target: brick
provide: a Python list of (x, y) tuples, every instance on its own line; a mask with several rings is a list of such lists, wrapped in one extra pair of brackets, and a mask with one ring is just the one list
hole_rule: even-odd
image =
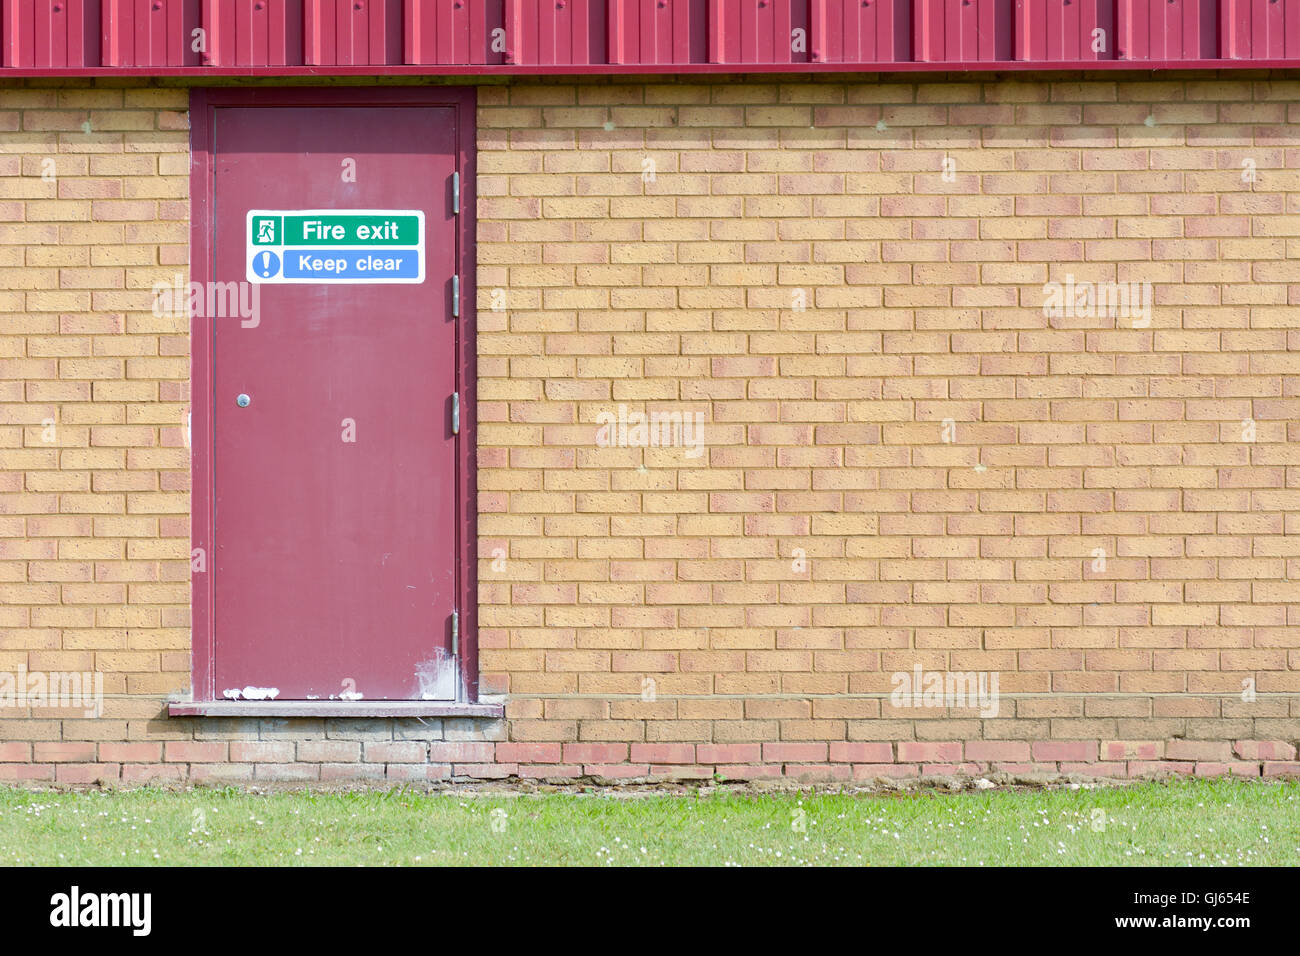
[(32, 745), (32, 759), (38, 762), (72, 762), (76, 763), (93, 761), (95, 754), (95, 745), (91, 743), (74, 743), (46, 742), (42, 741)]
[(496, 745), (490, 742), (458, 741), (460, 742), (431, 742), (430, 747), (430, 759), (435, 762), (456, 764), (463, 763), (490, 763), (495, 757)]
[(137, 785), (179, 783), (185, 778), (185, 768), (181, 766), (152, 763), (144, 764), (122, 764), (120, 780), (125, 785)]
[(1193, 773), (1197, 777), (1217, 777), (1229, 775), (1248, 777), (1257, 777), (1261, 775), (1261, 767), (1259, 763), (1231, 761), (1227, 762), (1196, 762)]
[(808, 742), (810, 743), (764, 743), (762, 747), (763, 760), (773, 762), (788, 762), (809, 763), (824, 762), (827, 758), (829, 749), (827, 743)]
[(982, 740), (980, 741), (969, 741), (964, 745), (965, 756), (968, 760), (992, 762), (996, 761), (1025, 762), (1031, 760), (1031, 749), (1029, 744), (1021, 741), (996, 741)]
[(703, 763), (726, 764), (757, 763), (762, 760), (762, 749), (760, 744), (701, 744), (696, 747), (696, 759)]
[(562, 757), (562, 745), (558, 743), (500, 743), (496, 745), (495, 760), (507, 763), (559, 763)]
[(1225, 762), (1231, 759), (1232, 745), (1226, 741), (1212, 741), (1173, 739), (1166, 742), (1165, 755), (1168, 760), (1180, 760)]
[(392, 742), (374, 741), (365, 743), (364, 758), (366, 762), (379, 763), (426, 763), (428, 758), (428, 746), (425, 742), (412, 741)]
[(164, 745), (164, 760), (168, 762), (207, 763), (221, 762), (228, 759), (228, 744), (221, 742), (166, 741)]
[(110, 784), (117, 782), (121, 776), (121, 765), (114, 763), (59, 763), (55, 769), (56, 782), (77, 785)]
[(694, 764), (697, 758), (695, 745), (687, 744), (632, 744), (630, 758), (633, 763), (667, 764)]
[(1233, 743), (1233, 752), (1240, 760), (1250, 760), (1274, 762), (1290, 762), (1295, 760), (1297, 752), (1295, 746), (1283, 741), (1274, 741), (1240, 740)]
[(893, 746), (888, 743), (867, 743), (831, 742), (829, 749), (829, 758), (832, 763), (887, 763), (893, 761)]
[(1098, 754), (1098, 744), (1093, 741), (1038, 741), (1031, 744), (1032, 759), (1036, 761), (1058, 761), (1087, 762), (1096, 761)]
[(32, 759), (32, 745), (24, 742), (0, 743), (0, 762), (26, 763)]
[(903, 763), (924, 762), (938, 762), (961, 761), (963, 746), (960, 742), (925, 742), (899, 741), (898, 746), (898, 761)]
[(1195, 765), (1191, 762), (1167, 760), (1169, 761), (1131, 761), (1128, 765), (1129, 776), (1134, 778), (1141, 777), (1157, 777), (1171, 774), (1182, 775), (1192, 775)]
[(296, 744), (296, 761), (308, 763), (355, 763), (361, 759), (361, 746), (360, 742), (337, 740), (303, 740)]
[(321, 762), (319, 770), (319, 780), (323, 783), (371, 782), (385, 779), (385, 764), (362, 764), (352, 761), (341, 763)]
[(650, 769), (648, 764), (639, 764), (621, 763), (607, 765), (597, 764), (583, 766), (583, 772), (588, 776), (613, 780), (627, 780), (648, 777)]
[(1161, 759), (1164, 755), (1164, 743), (1157, 741), (1102, 741), (1101, 746), (1101, 760), (1139, 760), (1148, 761)]
[(320, 779), (320, 765), (315, 764), (285, 763), (258, 763), (253, 765), (253, 779), (259, 781), (294, 783), (312, 782)]
[(1263, 777), (1300, 777), (1300, 762), (1290, 761), (1264, 761), (1262, 771)]
[(236, 762), (269, 763), (289, 763), (295, 759), (295, 745), (290, 741), (274, 742), (252, 742), (232, 741), (229, 745), (229, 759)]
[(629, 747), (624, 744), (597, 744), (567, 743), (562, 746), (562, 760), (567, 763), (598, 764), (614, 764), (628, 760)]
[[(124, 765), (131, 764), (156, 763), (161, 760), (163, 746), (159, 743), (128, 743), (104, 742), (99, 745), (99, 760), (106, 762), (117, 762)], [(124, 776), (127, 767), (123, 766)]]
[(521, 765), (518, 770), (518, 774), (521, 779), (570, 779), (580, 777), (583, 773), (582, 765), (556, 764), (538, 764), (534, 765)]

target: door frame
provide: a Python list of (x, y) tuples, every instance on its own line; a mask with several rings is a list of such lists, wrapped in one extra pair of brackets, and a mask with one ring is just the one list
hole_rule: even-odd
[[(460, 314), (456, 329), (456, 386), (461, 398), (461, 429), (455, 439), (457, 464), (455, 571), (460, 626), (458, 664), (467, 704), (478, 701), (476, 470), (476, 280), (476, 89), (472, 87), (407, 87), (291, 88), (196, 88), (190, 91), (190, 202), (190, 281), (205, 284), (213, 279), (214, 182), (213, 163), (216, 109), (220, 107), (369, 106), (447, 106), (456, 110), (456, 159), (461, 183), (455, 259), (460, 281)], [(214, 668), (214, 603), (215, 597), (213, 443), (213, 318), (194, 315), (191, 319), (191, 549), (204, 549), (205, 572), (191, 572), (192, 692), (194, 701), (215, 701)], [(444, 187), (450, 209), (451, 183)], [(363, 709), (366, 701), (357, 701), (355, 710)]]

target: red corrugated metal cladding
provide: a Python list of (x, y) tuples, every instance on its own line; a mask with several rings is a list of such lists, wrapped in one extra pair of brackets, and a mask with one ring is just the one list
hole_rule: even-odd
[(870, 62), (893, 62), (911, 60), (911, 0), (857, 0), (851, 3), (840, 0), (809, 0), (809, 59), (813, 62), (841, 63)]
[(102, 61), (104, 66), (199, 66), (202, 62), (199, 38), (195, 33), (201, 26), (200, 0), (182, 0), (176, 3), (165, 0), (102, 0)]
[(1080, 62), (1115, 59), (1114, 0), (1072, 0), (1068, 2), (1046, 3), (1039, 0), (1015, 0), (1015, 59), (1031, 61)]
[(1117, 59), (1137, 60), (1188, 59), (1213, 58), (1217, 56), (1217, 0), (1117, 0)]
[(915, 59), (922, 61), (1005, 61), (1012, 59), (1012, 0), (913, 0)]
[(794, 63), (808, 62), (808, 0), (709, 0), (709, 62), (721, 64), (751, 63), (756, 64)]
[(203, 0), (203, 27), (206, 34), (206, 50), (203, 63), (228, 66), (278, 66), (303, 64), (304, 0)]
[(1300, 58), (1300, 0), (1224, 0), (1220, 5), (1219, 27), (1222, 56), (1232, 58), (1277, 59)]
[(623, 64), (681, 64), (706, 62), (708, 53), (708, 0), (609, 0), (608, 31), (609, 62)]
[(3, 0), (3, 66), (36, 68), (97, 66), (100, 62), (100, 3), (96, 0)]
[(894, 64), (960, 64), (964, 70), (1014, 65), (1086, 67), (1148, 61), (1152, 66), (1243, 65), (1245, 60), (1300, 66), (1300, 0), (0, 0), (0, 68), (32, 71), (105, 67), (203, 71), (205, 67), (233, 67), (268, 73), (300, 65), (329, 68), (448, 67), (463, 72), (503, 72), (572, 68), (576, 72), (636, 72), (640, 66), (659, 70), (678, 65), (729, 72), (742, 68), (797, 70), (800, 64), (884, 69)]
[(402, 50), (402, 0), (306, 0), (303, 35), (305, 63), (316, 65), (381, 65), (399, 62)]
[(542, 65), (606, 63), (605, 50), (607, 27), (606, 0), (505, 0), (506, 33), (506, 63)]
[(404, 4), (404, 62), (408, 64), (481, 64), (500, 65), (506, 62), (506, 38), (504, 0), (407, 0)]

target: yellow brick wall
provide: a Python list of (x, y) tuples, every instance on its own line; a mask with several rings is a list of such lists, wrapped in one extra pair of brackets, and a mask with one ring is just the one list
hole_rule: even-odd
[[(1300, 543), (1300, 356), (1300, 124), (1300, 82), (1237, 76), (1055, 80), (861, 78), (521, 82), (479, 90), (479, 402), (482, 667), (485, 689), (508, 693), (513, 740), (707, 743), (1023, 739), (1300, 736)], [(1005, 702), (997, 721), (941, 713), (928, 723), (890, 706), (891, 675), (919, 663), (928, 671), (998, 671)], [(631, 409), (704, 413), (708, 451), (693, 461), (679, 448), (600, 447), (597, 416), (624, 403)], [(1151, 283), (1151, 318), (1044, 316), (1044, 283)], [(1259, 699), (1241, 700), (1249, 678)]]
[(36, 742), (47, 749), (59, 741), (119, 741), (146, 736), (159, 713), (159, 698), (189, 686), (189, 453), (185, 446), (188, 403), (188, 319), (154, 315), (152, 288), (157, 281), (188, 280), (188, 93), (151, 88), (141, 80), (114, 84), (6, 81), (0, 91), (0, 670), (102, 671), (106, 698), (103, 719), (59, 721), (59, 711), (0, 711), (0, 741)]
[[(176, 720), (163, 717), (166, 696), (189, 690), (188, 321), (151, 312), (153, 284), (188, 275), (188, 92), (132, 81), (9, 83), (0, 90), (0, 671), (93, 669), (105, 675), (104, 718), (0, 710), (0, 779), (419, 779), (507, 774), (739, 776), (902, 764), (915, 770), (1011, 768), (1292, 772), (1300, 729), (1300, 550), (1297, 291), (1300, 284), (1300, 82), (1260, 74), (1217, 77), (975, 80), (902, 77), (530, 80), (479, 87), (478, 392), (481, 668), (483, 693), (506, 696), (508, 723)], [(999, 715), (892, 707), (893, 673), (996, 671), (1002, 696)], [(703, 415), (705, 450), (602, 446), (597, 416), (619, 409)], [(1043, 315), (1045, 282), (1151, 283), (1150, 323), (1106, 315)]]

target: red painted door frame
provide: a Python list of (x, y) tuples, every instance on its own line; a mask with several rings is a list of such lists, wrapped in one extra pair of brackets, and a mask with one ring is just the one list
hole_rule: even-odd
[[(458, 165), (461, 187), (456, 256), (460, 292), (456, 371), (461, 403), (461, 424), (457, 449), (457, 592), (460, 616), (460, 666), (468, 703), (478, 701), (475, 426), (476, 323), (475, 318), (475, 229), (476, 91), (472, 88), (428, 87), (413, 88), (277, 89), (194, 89), (191, 94), (191, 281), (201, 283), (214, 280), (213, 163), (215, 111), (219, 107), (368, 106), (450, 106), (456, 110)], [(192, 463), (191, 548), (204, 550), (207, 571), (192, 573), (192, 654), (193, 696), (196, 701), (217, 701), (213, 664), (214, 637), (213, 512), (213, 319), (200, 315), (191, 318), (191, 443)]]

